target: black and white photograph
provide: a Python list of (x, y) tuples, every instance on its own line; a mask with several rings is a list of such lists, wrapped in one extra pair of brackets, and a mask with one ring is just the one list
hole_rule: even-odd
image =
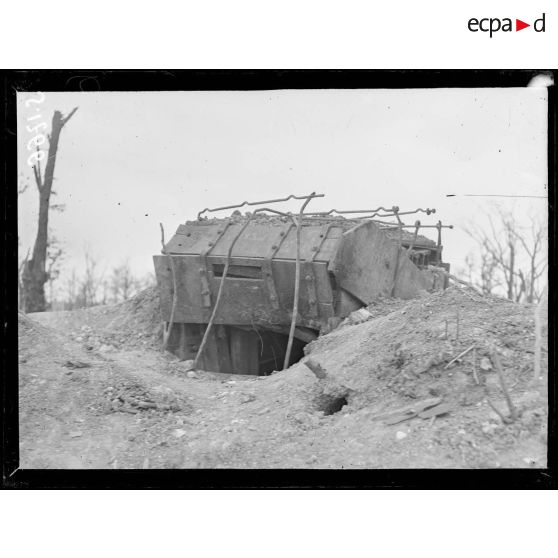
[(523, 86), (290, 87), (177, 90), (106, 90), (90, 72), (76, 78), (68, 90), (20, 89), (17, 93), (17, 301), (19, 469), (26, 470), (451, 470), (546, 469), (548, 448), (548, 315), (549, 75), (533, 75)]

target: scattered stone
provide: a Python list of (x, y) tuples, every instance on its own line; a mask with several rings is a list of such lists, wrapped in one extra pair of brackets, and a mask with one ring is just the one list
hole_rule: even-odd
[(355, 311), (350, 314), (348, 318), (348, 324), (355, 325), (360, 324), (365, 322), (372, 318), (372, 314), (365, 308), (360, 309)]
[(396, 435), (396, 439), (398, 440), (402, 440), (407, 437), (407, 433), (406, 433), (402, 431), (397, 431)]
[(121, 411), (126, 412), (132, 414), (137, 414), (138, 412), (138, 410), (133, 408), (127, 404), (120, 408)]
[(492, 370), (492, 365), (489, 358), (487, 357), (482, 357), (479, 364), (480, 368), (484, 371), (488, 371)]
[(197, 379), (198, 377), (198, 376), (195, 371), (191, 370), (189, 370), (186, 374), (186, 375), (188, 378)]
[(318, 379), (325, 379), (327, 374), (326, 373), (326, 372), (319, 363), (310, 358), (305, 362), (304, 361), (305, 366), (311, 370)]
[(81, 431), (71, 431), (70, 433), (70, 437), (75, 438), (83, 436)]
[(498, 429), (500, 427), (496, 424), (492, 423), (484, 423), (482, 427), (482, 432), (486, 434), (491, 434), (493, 431)]
[(530, 457), (526, 457), (522, 459), (526, 464), (531, 465), (533, 465), (538, 461), (534, 458)]
[(143, 401), (139, 401), (137, 404), (138, 407), (144, 409), (153, 409), (157, 408), (157, 405), (155, 403), (151, 402)]
[(256, 399), (256, 396), (254, 394), (248, 393), (250, 394), (242, 394), (240, 400), (241, 404), (244, 404), (252, 402)]
[(180, 438), (186, 434), (186, 431), (183, 429), (175, 429), (173, 432), (173, 436), (177, 438)]
[(73, 361), (67, 360), (63, 365), (63, 366), (71, 369), (90, 368), (91, 366), (90, 364), (85, 362), (79, 361)]
[(180, 363), (181, 367), (184, 367), (187, 371), (192, 370), (193, 370), (194, 366), (194, 360), (186, 360), (181, 362)]

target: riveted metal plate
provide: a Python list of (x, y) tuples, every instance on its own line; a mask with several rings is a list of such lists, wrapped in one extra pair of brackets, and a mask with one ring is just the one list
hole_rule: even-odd
[(314, 317), (318, 317), (318, 297), (316, 287), (316, 279), (314, 274), (313, 263), (310, 261), (305, 261), (302, 270), (302, 278), (306, 286), (308, 301), (309, 316)]
[(272, 244), (270, 250), (262, 262), (262, 271), (271, 304), (274, 309), (280, 309), (280, 302), (273, 275), (272, 261), (289, 231), (294, 226), (292, 223), (282, 228)]
[(198, 270), (200, 278), (201, 290), (201, 296), (202, 306), (206, 308), (211, 308), (211, 294), (209, 282), (207, 260), (205, 256), (198, 257)]

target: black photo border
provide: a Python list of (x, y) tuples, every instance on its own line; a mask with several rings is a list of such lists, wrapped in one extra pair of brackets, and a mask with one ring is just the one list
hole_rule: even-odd
[[(384, 469), (348, 470), (306, 469), (70, 470), (19, 470), (18, 435), (17, 278), (17, 144), (16, 93), (22, 91), (184, 91), (307, 89), (369, 89), (525, 87), (535, 75), (546, 74), (556, 80), (557, 70), (13, 70), (3, 72), (1, 93), (3, 122), (2, 139), (4, 234), (2, 257), (2, 483), (4, 488), (21, 489), (280, 489), (370, 489), (553, 489), (557, 487), (557, 443), (555, 359), (555, 325), (553, 312), (549, 310), (549, 390), (548, 467), (544, 469)], [(556, 253), (555, 209), (557, 154), (557, 98), (555, 85), (549, 91), (548, 131), (549, 285), (550, 308), (555, 306), (554, 286)]]

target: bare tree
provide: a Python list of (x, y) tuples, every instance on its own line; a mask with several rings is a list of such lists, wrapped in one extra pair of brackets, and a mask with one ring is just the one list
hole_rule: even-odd
[(48, 239), (47, 252), (46, 271), (48, 279), (48, 290), (49, 294), (48, 301), (49, 308), (52, 309), (53, 303), (55, 298), (54, 295), (54, 283), (59, 278), (61, 269), (60, 268), (61, 261), (63, 258), (63, 250), (57, 238), (52, 234), (50, 234)]
[[(19, 260), (18, 265), (18, 309), (23, 311), (23, 284), (22, 279), (23, 271), (28, 260), (29, 260), (30, 250), (29, 248), (26, 253), (25, 257)], [(18, 197), (26, 192), (29, 186), (29, 180), (21, 172), (18, 176), (18, 186), (17, 193)], [(20, 249), (21, 248), (19, 236), (18, 237), (18, 253), (20, 258), (22, 253)]]
[(23, 306), (25, 312), (44, 311), (46, 307), (45, 292), (44, 286), (48, 279), (46, 268), (48, 241), (48, 224), (50, 201), (54, 176), (54, 172), (60, 134), (64, 126), (78, 109), (76, 107), (64, 118), (61, 112), (55, 111), (53, 115), (51, 133), (48, 137), (49, 141), (49, 146), (46, 167), (43, 175), (39, 160), (33, 168), (33, 172), (39, 195), (39, 207), (38, 226), (36, 238), (31, 259), (27, 260), (22, 272)]
[(23, 271), (26, 265), (29, 258), (30, 252), (29, 248), (24, 258), (19, 262), (18, 269), (18, 309), (23, 311), (23, 280), (22, 282)]
[[(546, 271), (547, 267), (547, 259), (544, 252), (546, 235), (543, 227), (533, 219), (531, 219), (531, 225), (528, 234), (519, 234), (516, 230), (514, 233), (528, 257), (528, 266), (527, 271), (519, 270), (518, 274), (521, 284), (521, 289), (525, 294), (527, 302), (532, 303), (540, 299), (542, 289), (538, 289), (538, 284)], [(546, 285), (546, 280), (542, 282)]]
[[(547, 267), (544, 242), (546, 235), (545, 227), (537, 220), (531, 217), (530, 229), (527, 234), (512, 214), (499, 211), (496, 216), (488, 215), (488, 228), (472, 227), (465, 230), (477, 243), (479, 248), (480, 265), (472, 264), (474, 260), (470, 259), (467, 265), (471, 268), (476, 265), (477, 284), (485, 294), (493, 293), (502, 287), (507, 298), (516, 301), (537, 302), (541, 289), (539, 283)], [(473, 274), (472, 269), (468, 269), (469, 275)]]
[(78, 280), (75, 269), (72, 269), (72, 272), (70, 276), (66, 281), (66, 291), (64, 304), (64, 308), (68, 310), (72, 310), (77, 308), (77, 301), (79, 280)]
[(116, 303), (127, 299), (137, 292), (139, 284), (138, 280), (134, 278), (128, 261), (125, 262), (114, 268), (110, 280), (112, 300)]
[(74, 268), (71, 273), (66, 279), (63, 288), (62, 300), (51, 299), (51, 305), (55, 303), (67, 310), (90, 307), (101, 304), (118, 303), (134, 296), (144, 289), (155, 285), (155, 277), (153, 273), (149, 273), (142, 277), (135, 277), (127, 261), (113, 268), (107, 278), (104, 272), (100, 272), (97, 260), (87, 248), (84, 255), (85, 259), (85, 270), (79, 275)]
[(103, 277), (98, 271), (98, 263), (96, 258), (87, 250), (85, 252), (85, 270), (83, 279), (81, 281), (79, 291), (79, 307), (83, 307), (83, 308), (96, 305), (98, 302), (97, 300), (98, 292), (103, 283)]

